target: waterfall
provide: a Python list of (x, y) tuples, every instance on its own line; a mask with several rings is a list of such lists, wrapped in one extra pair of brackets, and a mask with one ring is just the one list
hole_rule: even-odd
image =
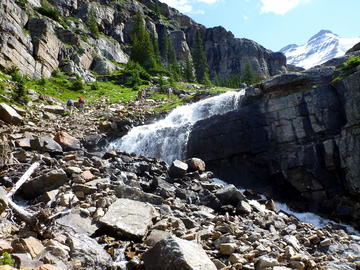
[(194, 124), (198, 121), (212, 117), (212, 116), (226, 113), (237, 108), (241, 105), (241, 100), (245, 93), (245, 90), (228, 92), (211, 98), (205, 99), (195, 103), (182, 106), (176, 108), (165, 118), (152, 124), (136, 127), (130, 130), (128, 134), (121, 138), (113, 142), (109, 145), (108, 149), (119, 149), (131, 153), (142, 154), (147, 156), (161, 159), (169, 164), (176, 159), (184, 159), (185, 155), (186, 147), (190, 132)]

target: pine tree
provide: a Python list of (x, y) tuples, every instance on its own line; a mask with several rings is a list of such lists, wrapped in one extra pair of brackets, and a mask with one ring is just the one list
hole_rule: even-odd
[(189, 55), (188, 55), (185, 61), (185, 64), (183, 72), (183, 76), (187, 82), (193, 82), (195, 81), (194, 72), (194, 67), (191, 59)]
[(194, 67), (195, 68), (196, 78), (199, 83), (204, 83), (205, 78), (209, 75), (208, 72), (208, 68), (206, 55), (201, 36), (199, 31), (196, 32), (196, 33), (193, 50), (192, 51), (192, 55)]
[(132, 33), (132, 46), (131, 50), (130, 59), (131, 60), (138, 63), (148, 71), (156, 68), (156, 59), (154, 51), (153, 43), (151, 39), (150, 35), (147, 31), (141, 13), (136, 16), (135, 22)]
[(97, 23), (96, 18), (96, 14), (94, 9), (91, 9), (89, 13), (88, 21), (87, 23), (90, 31), (94, 38), (99, 38), (100, 32)]
[(247, 63), (246, 64), (244, 70), (243, 78), (244, 82), (248, 84), (249, 85), (253, 83), (254, 81), (255, 83), (255, 77), (254, 72), (249, 62)]

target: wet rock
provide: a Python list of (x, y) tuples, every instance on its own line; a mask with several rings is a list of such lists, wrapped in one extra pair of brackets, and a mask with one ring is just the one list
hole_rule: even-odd
[(240, 202), (242, 200), (246, 200), (245, 196), (243, 195), (241, 191), (237, 189), (234, 185), (229, 185), (225, 187), (216, 191), (215, 195), (220, 201), (222, 205), (228, 205), (228, 204), (232, 205), (236, 207)]
[(81, 145), (79, 140), (74, 137), (70, 136), (67, 132), (63, 131), (60, 131), (55, 134), (54, 139), (57, 143), (59, 143), (62, 148), (66, 151), (68, 151), (77, 150), (81, 148)]
[(184, 177), (188, 169), (188, 165), (185, 163), (179, 160), (174, 160), (169, 169), (169, 173), (170, 177), (175, 178), (179, 178)]
[(100, 219), (100, 223), (104, 226), (111, 228), (114, 232), (120, 235), (134, 239), (141, 239), (145, 236), (147, 232), (149, 227), (153, 224), (152, 219), (159, 215), (152, 205), (141, 202), (136, 201), (127, 199), (118, 199), (110, 206), (106, 214)]
[(90, 269), (94, 270), (99, 269), (106, 269), (112, 265), (112, 259), (110, 255), (104, 250), (102, 246), (98, 244), (95, 240), (84, 234), (69, 234), (67, 240), (68, 245), (69, 243), (70, 250), (70, 254), (72, 259), (76, 259), (80, 261), (82, 269)]
[(205, 162), (202, 160), (198, 158), (191, 158), (186, 160), (186, 164), (188, 165), (189, 171), (197, 171), (204, 172), (206, 168), (205, 167)]
[(200, 246), (195, 243), (177, 238), (177, 237), (172, 236), (158, 242), (154, 247), (143, 254), (143, 259), (147, 270), (161, 270), (176, 269), (211, 270), (218, 270), (214, 264), (209, 258), (205, 252)]
[(69, 180), (64, 170), (60, 169), (56, 170), (54, 170), (49, 172), (44, 175), (43, 175), (38, 178), (33, 179), (25, 183), (21, 188), (21, 190), (26, 197), (29, 198), (35, 198), (35, 197), (40, 195), (47, 191), (50, 191), (56, 189), (64, 184)]
[(4, 103), (0, 103), (0, 119), (1, 119), (6, 122), (6, 123), (15, 125), (19, 125), (23, 123), (23, 117), (16, 112), (12, 107)]

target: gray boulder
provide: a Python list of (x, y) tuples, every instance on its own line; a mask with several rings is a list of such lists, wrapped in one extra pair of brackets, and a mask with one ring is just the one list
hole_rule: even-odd
[(147, 233), (149, 228), (153, 223), (152, 219), (159, 215), (152, 205), (145, 203), (128, 199), (118, 199), (110, 206), (107, 212), (100, 220), (100, 224), (106, 227), (110, 228), (116, 233), (125, 237), (132, 239), (142, 239)]
[(53, 190), (59, 187), (64, 184), (69, 180), (64, 170), (60, 169), (58, 170), (54, 170), (47, 173), (39, 177), (40, 178), (35, 178), (25, 183), (21, 188), (22, 191), (27, 198), (34, 198), (44, 193), (45, 192)]
[(62, 147), (51, 137), (49, 136), (42, 136), (44, 137), (39, 137), (32, 139), (30, 139), (30, 144), (32, 149), (40, 151), (48, 152), (53, 153), (62, 153), (63, 151)]
[(4, 121), (9, 124), (19, 125), (23, 123), (23, 117), (18, 114), (12, 107), (4, 103), (0, 103), (0, 119)]
[(143, 202), (148, 202), (152, 204), (159, 205), (163, 202), (163, 198), (159, 196), (150, 193), (146, 193), (141, 190), (138, 188), (133, 187), (125, 185), (119, 185), (114, 188), (117, 197), (120, 198), (125, 198)]
[(246, 198), (242, 193), (241, 191), (237, 189), (234, 185), (229, 185), (225, 187), (216, 191), (215, 195), (220, 201), (222, 205), (227, 205), (229, 204), (237, 207), (241, 200), (246, 200)]
[(94, 270), (99, 269), (107, 269), (112, 265), (113, 261), (110, 255), (106, 252), (102, 246), (97, 243), (97, 241), (84, 234), (68, 234), (67, 241), (70, 248), (70, 254), (72, 259), (76, 259), (80, 261), (82, 269), (90, 269)]
[(172, 164), (169, 169), (169, 173), (170, 177), (175, 178), (179, 178), (184, 177), (188, 169), (188, 165), (185, 163), (179, 160), (174, 160)]
[(199, 270), (216, 270), (217, 268), (209, 258), (201, 246), (193, 242), (188, 241), (177, 238), (177, 237), (172, 236), (158, 242), (153, 248), (144, 253), (143, 258), (145, 265), (146, 270), (161, 270), (176, 269)]

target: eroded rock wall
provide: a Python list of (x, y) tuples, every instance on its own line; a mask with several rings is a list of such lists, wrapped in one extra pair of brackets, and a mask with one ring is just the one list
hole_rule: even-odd
[[(145, 0), (139, 1), (131, 0), (117, 1), (61, 0), (57, 1), (49, 0), (50, 8), (55, 9), (61, 16), (57, 20), (41, 15), (35, 8), (40, 6), (39, 1), (30, 1), (26, 4), (12, 0), (3, 0), (0, 5), (0, 68), (8, 69), (14, 66), (19, 68), (20, 72), (31, 77), (49, 77), (57, 68), (70, 75), (77, 75), (83, 77), (87, 80), (93, 80), (92, 75), (86, 70), (91, 69), (100, 74), (108, 74), (119, 68), (112, 62), (127, 63), (130, 52), (131, 38), (134, 16), (139, 13), (144, 14), (145, 24), (150, 34), (156, 39), (160, 38), (160, 31), (167, 31), (176, 50), (178, 61), (184, 63), (191, 54), (191, 49), (196, 32), (201, 31), (209, 64), (210, 74), (224, 76), (239, 74), (243, 73), (246, 65), (250, 64), (255, 74), (264, 78), (287, 71), (285, 55), (271, 52), (253, 41), (245, 39), (236, 39), (232, 34), (221, 27), (217, 27), (208, 29), (163, 3), (153, 0)], [(87, 25), (90, 17), (94, 16), (101, 35), (96, 38)], [(160, 8), (161, 16), (155, 12), (157, 4)]]
[(298, 202), (298, 206), (315, 208), (320, 211), (345, 219), (359, 220), (360, 207), (356, 202), (360, 196), (360, 159), (358, 154), (360, 150), (360, 70), (333, 84), (328, 76), (329, 68), (324, 67), (316, 72), (298, 73), (280, 75), (260, 85), (262, 89), (248, 89), (242, 106), (234, 111), (197, 123), (190, 136), (188, 147), (188, 155), (203, 158), (218, 175), (241, 186), (254, 188), (266, 192), (272, 192), (283, 198)]

